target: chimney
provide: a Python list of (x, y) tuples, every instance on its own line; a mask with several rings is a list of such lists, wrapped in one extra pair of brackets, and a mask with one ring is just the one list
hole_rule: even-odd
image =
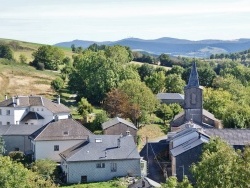
[(20, 100), (18, 96), (16, 96), (15, 100), (16, 98), (16, 104), (17, 106), (20, 105)]
[(57, 103), (60, 104), (60, 95), (58, 95), (57, 99)]
[(8, 98), (6, 94), (5, 96), (5, 100), (9, 99)]
[(55, 115), (54, 120), (54, 121), (58, 121), (59, 117), (58, 119), (58, 115)]
[(129, 134), (130, 136), (130, 131), (128, 129), (126, 132), (127, 137)]
[(117, 140), (117, 147), (120, 148), (121, 146), (121, 141), (119, 137)]

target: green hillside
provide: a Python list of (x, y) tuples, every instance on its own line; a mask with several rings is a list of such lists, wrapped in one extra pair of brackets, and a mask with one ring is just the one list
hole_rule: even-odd
[[(0, 43), (8, 44), (11, 48), (14, 54), (14, 58), (17, 60), (18, 60), (20, 55), (22, 54), (26, 57), (28, 62), (32, 61), (33, 60), (32, 53), (37, 50), (40, 46), (44, 45), (46, 44), (42, 44), (27, 42), (21, 41), (9, 39), (4, 39), (0, 38)], [(65, 55), (71, 58), (73, 54), (71, 50), (71, 48), (60, 47), (58, 47), (64, 51)]]

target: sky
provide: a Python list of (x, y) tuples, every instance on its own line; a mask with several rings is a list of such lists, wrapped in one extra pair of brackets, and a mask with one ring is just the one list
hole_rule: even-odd
[(213, 39), (232, 40), (242, 38), (250, 38), (250, 0), (39, 0), (0, 0), (0, 38), (14, 39), (19, 40), (47, 44), (54, 44), (60, 42), (71, 41), (76, 39), (80, 40), (99, 41), (113, 41), (131, 37), (145, 39), (155, 39), (163, 37), (169, 37), (193, 40)]

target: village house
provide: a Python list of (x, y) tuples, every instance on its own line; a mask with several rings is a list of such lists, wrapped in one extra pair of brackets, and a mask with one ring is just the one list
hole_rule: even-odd
[[(61, 166), (64, 173), (67, 183), (81, 183), (90, 182), (107, 181), (112, 179), (116, 177), (133, 176), (141, 176), (141, 158), (138, 152), (132, 136), (130, 135), (125, 136), (117, 135), (90, 135), (86, 141), (83, 141), (61, 153), (60, 152), (61, 160)], [(145, 164), (144, 168), (147, 166)]]
[(133, 123), (121, 118), (117, 117), (114, 118), (109, 120), (110, 121), (105, 122), (102, 124), (103, 134), (106, 135), (124, 135), (122, 136), (128, 135), (132, 135), (134, 139), (135, 143), (137, 139), (137, 130), (138, 130)]
[(158, 93), (156, 96), (158, 100), (160, 100), (161, 103), (168, 104), (176, 103), (180, 105), (182, 108), (184, 105), (184, 95), (177, 93)]
[(57, 98), (57, 102), (53, 102), (45, 97), (39, 96), (35, 96), (29, 95), (31, 96), (20, 96), (12, 97), (8, 99), (7, 95), (4, 101), (0, 102), (0, 125), (18, 125), (22, 124), (31, 125), (44, 125), (48, 123), (54, 119), (67, 119), (70, 114), (70, 109), (64, 105), (60, 101), (60, 97)]
[(56, 119), (44, 126), (39, 129), (30, 135), (29, 137), (31, 140), (31, 146), (34, 156), (35, 160), (39, 159), (43, 159), (47, 158), (55, 161), (59, 163), (60, 159), (59, 153), (83, 141), (87, 140), (88, 136), (93, 134), (90, 131), (78, 122), (75, 120), (70, 118), (68, 119)]

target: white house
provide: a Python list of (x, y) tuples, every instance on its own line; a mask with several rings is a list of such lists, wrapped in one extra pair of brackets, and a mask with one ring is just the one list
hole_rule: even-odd
[(105, 181), (110, 180), (116, 177), (133, 176), (141, 177), (141, 159), (136, 146), (133, 139), (131, 135), (126, 136), (112, 135), (90, 135), (88, 140), (82, 142), (76, 145), (61, 153), (60, 152), (61, 160), (61, 166), (65, 176), (65, 180), (69, 183), (77, 183), (92, 182)]
[(70, 109), (64, 105), (60, 103), (60, 97), (58, 98), (56, 103), (48, 99), (41, 96), (35, 96), (29, 95), (31, 96), (19, 96), (13, 97), (8, 99), (7, 96), (4, 101), (0, 102), (0, 125), (11, 125), (9, 124), (16, 125), (20, 124), (33, 125), (44, 125), (48, 123), (54, 119), (67, 119), (70, 114)]
[(43, 159), (47, 158), (55, 161), (59, 163), (60, 159), (59, 153), (85, 140), (87, 140), (88, 136), (93, 134), (90, 131), (82, 125), (76, 121), (70, 118), (71, 119), (63, 119), (55, 120), (42, 127), (28, 137), (31, 139), (31, 144), (34, 155), (35, 160), (39, 159)]

